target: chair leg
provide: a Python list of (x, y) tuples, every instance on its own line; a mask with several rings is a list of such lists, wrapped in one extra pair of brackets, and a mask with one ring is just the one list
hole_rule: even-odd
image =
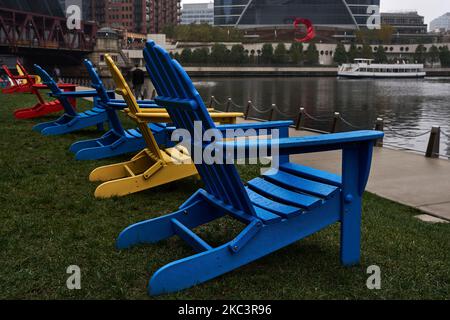
[(95, 126), (97, 126), (97, 130), (102, 132), (105, 131), (104, 123), (99, 123)]
[(201, 200), (198, 200), (193, 202), (189, 205), (174, 213), (158, 218), (149, 220), (129, 226), (129, 227), (122, 231), (117, 240), (117, 249), (125, 249), (140, 244), (148, 244), (158, 242), (176, 235), (176, 233), (173, 227), (172, 219), (178, 220), (189, 228), (194, 228), (219, 218), (224, 215), (211, 206), (206, 202)]
[(359, 150), (354, 147), (344, 149), (343, 154), (343, 160), (342, 179), (344, 188), (342, 194), (341, 229), (341, 263), (346, 266), (358, 264), (360, 260), (361, 225), (362, 207), (362, 196), (359, 191), (359, 182), (358, 177), (361, 175), (359, 163)]
[[(149, 178), (145, 178), (145, 173), (137, 175), (124, 177), (119, 179), (105, 182), (98, 187), (95, 192), (95, 198), (108, 198), (116, 196), (119, 197), (151, 189), (165, 184), (193, 176), (198, 174), (194, 165), (166, 165), (159, 169), (156, 167), (157, 171), (151, 174)], [(121, 171), (125, 170), (122, 166)], [(151, 170), (152, 166), (148, 168)]]
[(346, 266), (349, 266), (357, 264), (360, 262), (360, 258), (361, 226), (361, 205), (358, 209), (355, 205), (355, 208), (349, 209), (346, 213), (342, 219), (341, 224), (341, 263)]

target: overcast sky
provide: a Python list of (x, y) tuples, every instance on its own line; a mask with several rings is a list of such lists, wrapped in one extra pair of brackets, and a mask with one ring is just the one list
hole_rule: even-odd
[[(433, 19), (447, 12), (450, 12), (450, 0), (381, 0), (381, 11), (415, 10), (417, 10), (420, 14), (425, 16), (426, 23), (428, 23)], [(213, 2), (207, 0), (182, 0), (182, 3), (196, 3)]]

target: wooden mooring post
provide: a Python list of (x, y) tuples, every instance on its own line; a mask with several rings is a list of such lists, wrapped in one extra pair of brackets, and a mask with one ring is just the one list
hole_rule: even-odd
[(252, 102), (250, 99), (247, 104), (247, 105), (244, 115), (244, 119), (247, 120), (249, 116), (251, 107), (252, 107)]
[(270, 113), (269, 117), (269, 121), (274, 121), (275, 112), (276, 108), (276, 104), (272, 104)]
[[(381, 118), (377, 118), (375, 126), (375, 130), (378, 131), (383, 131), (384, 133), (384, 119)], [(383, 147), (383, 142), (384, 142), (383, 138), (379, 139), (378, 139), (375, 144), (376, 147)]]
[(300, 110), (297, 119), (295, 127), (297, 131), (302, 129), (303, 127), (304, 123), (304, 108), (302, 107), (300, 107)]
[(431, 130), (430, 137), (426, 153), (426, 157), (429, 158), (438, 158), (440, 153), (440, 138), (441, 128), (437, 126), (433, 126)]
[(212, 108), (214, 108), (214, 104), (215, 98), (214, 96), (211, 96), (209, 104), (208, 108), (209, 106), (210, 110)]
[(336, 133), (337, 131), (340, 118), (340, 114), (339, 112), (335, 112), (334, 115), (333, 123), (331, 131), (331, 133)]
[(226, 106), (226, 112), (229, 112), (231, 108), (232, 100), (232, 98), (228, 98)]

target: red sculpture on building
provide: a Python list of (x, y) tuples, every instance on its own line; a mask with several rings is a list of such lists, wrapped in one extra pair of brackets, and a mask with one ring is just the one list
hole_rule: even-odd
[(312, 40), (316, 37), (316, 33), (313, 24), (309, 19), (303, 18), (296, 18), (294, 22), (294, 25), (295, 29), (298, 29), (300, 24), (303, 24), (306, 28), (306, 35), (302, 38), (295, 38), (296, 43), (297, 42), (307, 42)]

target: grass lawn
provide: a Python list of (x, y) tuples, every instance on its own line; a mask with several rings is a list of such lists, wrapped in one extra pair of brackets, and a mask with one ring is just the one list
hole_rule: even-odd
[[(200, 186), (202, 182), (191, 179), (120, 199), (97, 200), (92, 197), (97, 184), (88, 182), (89, 172), (100, 165), (118, 162), (131, 156), (105, 161), (77, 162), (68, 149), (73, 142), (100, 136), (94, 129), (59, 137), (44, 137), (30, 129), (40, 120), (20, 121), (13, 118), (12, 111), (19, 107), (32, 106), (36, 99), (30, 95), (0, 95), (0, 133), (1, 137), (0, 178), (0, 299), (148, 299), (146, 288), (149, 277), (161, 266), (194, 253), (180, 239), (174, 238), (155, 245), (138, 247), (127, 251), (115, 250), (115, 240), (120, 231), (132, 223), (174, 211)], [(450, 224), (426, 224), (414, 218), (418, 211), (366, 193), (364, 203), (361, 265), (350, 268), (343, 268), (339, 262), (339, 225), (334, 226), (244, 267), (194, 288), (159, 298), (180, 299), (440, 299), (450, 299)], [(229, 240), (243, 227), (228, 219), (223, 219), (200, 229), (198, 233), (214, 246)], [(70, 291), (66, 288), (66, 268), (71, 265), (79, 265), (82, 273), (82, 290)], [(381, 267), (382, 290), (370, 290), (366, 288), (367, 268), (370, 264)], [(239, 169), (246, 180), (255, 176), (259, 168), (252, 166)]]

